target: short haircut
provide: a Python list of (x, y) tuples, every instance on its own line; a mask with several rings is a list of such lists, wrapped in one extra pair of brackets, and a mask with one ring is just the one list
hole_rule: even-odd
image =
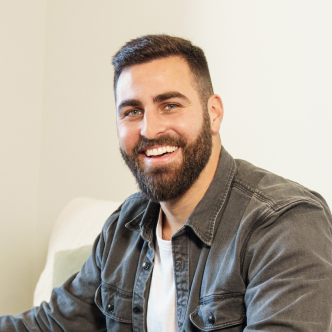
[(202, 49), (194, 45), (188, 40), (182, 38), (170, 36), (165, 34), (158, 35), (147, 35), (129, 41), (114, 55), (112, 63), (114, 67), (114, 93), (116, 97), (117, 82), (122, 71), (126, 68), (133, 65), (145, 63), (157, 59), (166, 58), (172, 56), (178, 56), (183, 58), (188, 64), (194, 79), (194, 86), (198, 93), (203, 106), (205, 108), (209, 97), (213, 94), (213, 89), (207, 61)]

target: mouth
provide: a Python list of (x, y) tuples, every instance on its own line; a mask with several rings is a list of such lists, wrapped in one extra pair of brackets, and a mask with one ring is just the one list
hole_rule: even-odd
[(167, 145), (165, 146), (153, 147), (145, 149), (145, 150), (140, 153), (142, 153), (146, 155), (147, 157), (151, 158), (158, 157), (172, 153), (178, 149), (178, 146), (173, 146)]

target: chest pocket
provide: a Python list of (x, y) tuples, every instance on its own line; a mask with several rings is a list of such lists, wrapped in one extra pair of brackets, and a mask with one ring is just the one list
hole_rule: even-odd
[(95, 294), (95, 302), (98, 307), (103, 313), (107, 317), (119, 322), (124, 323), (132, 323), (132, 294), (124, 291), (120, 290), (114, 286), (103, 284), (101, 284), (98, 288)]
[(193, 313), (190, 314), (190, 320), (195, 326), (201, 330), (208, 331), (214, 331), (238, 325), (244, 322), (246, 318), (245, 313), (244, 294), (240, 293), (229, 293), (231, 294), (214, 295), (203, 298), (200, 304)]

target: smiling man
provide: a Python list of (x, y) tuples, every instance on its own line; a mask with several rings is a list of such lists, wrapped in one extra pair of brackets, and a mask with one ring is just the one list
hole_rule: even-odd
[(223, 107), (219, 96), (213, 95), (212, 86), (210, 92), (201, 96), (193, 75), (186, 60), (179, 56), (171, 56), (166, 58), (158, 59), (138, 65), (130, 66), (123, 70), (116, 84), (117, 123), (121, 154), (136, 178), (140, 188), (149, 198), (161, 204), (164, 218), (163, 234), (169, 241), (173, 233), (183, 226), (193, 209), (203, 197), (213, 178), (218, 164), (221, 146), (219, 131), (223, 113)]
[(94, 246), (92, 254), (79, 273), (69, 278), (63, 286), (54, 290), (50, 301), (16, 317), (7, 316), (0, 318), (0, 331), (147, 331), (151, 332), (194, 331), (330, 331), (332, 304), (332, 218), (327, 204), (320, 195), (302, 186), (254, 166), (244, 160), (234, 160), (221, 144), (219, 131), (223, 115), (223, 107), (220, 97), (214, 94), (207, 63), (203, 51), (185, 39), (164, 35), (149, 35), (128, 42), (113, 58), (117, 126), (121, 155), (136, 178), (140, 192), (131, 196), (110, 216)]

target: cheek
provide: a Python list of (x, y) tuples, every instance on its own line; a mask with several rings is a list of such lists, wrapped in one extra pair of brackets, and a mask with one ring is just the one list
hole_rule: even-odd
[(191, 115), (192, 116), (187, 116), (181, 121), (177, 121), (176, 124), (176, 130), (178, 134), (184, 138), (189, 142), (193, 141), (199, 134), (201, 130), (203, 122), (203, 118), (201, 117), (195, 117)]
[(140, 132), (136, 129), (129, 125), (125, 123), (118, 123), (117, 126), (117, 130), (119, 142), (121, 148), (128, 153), (130, 153), (139, 139)]

